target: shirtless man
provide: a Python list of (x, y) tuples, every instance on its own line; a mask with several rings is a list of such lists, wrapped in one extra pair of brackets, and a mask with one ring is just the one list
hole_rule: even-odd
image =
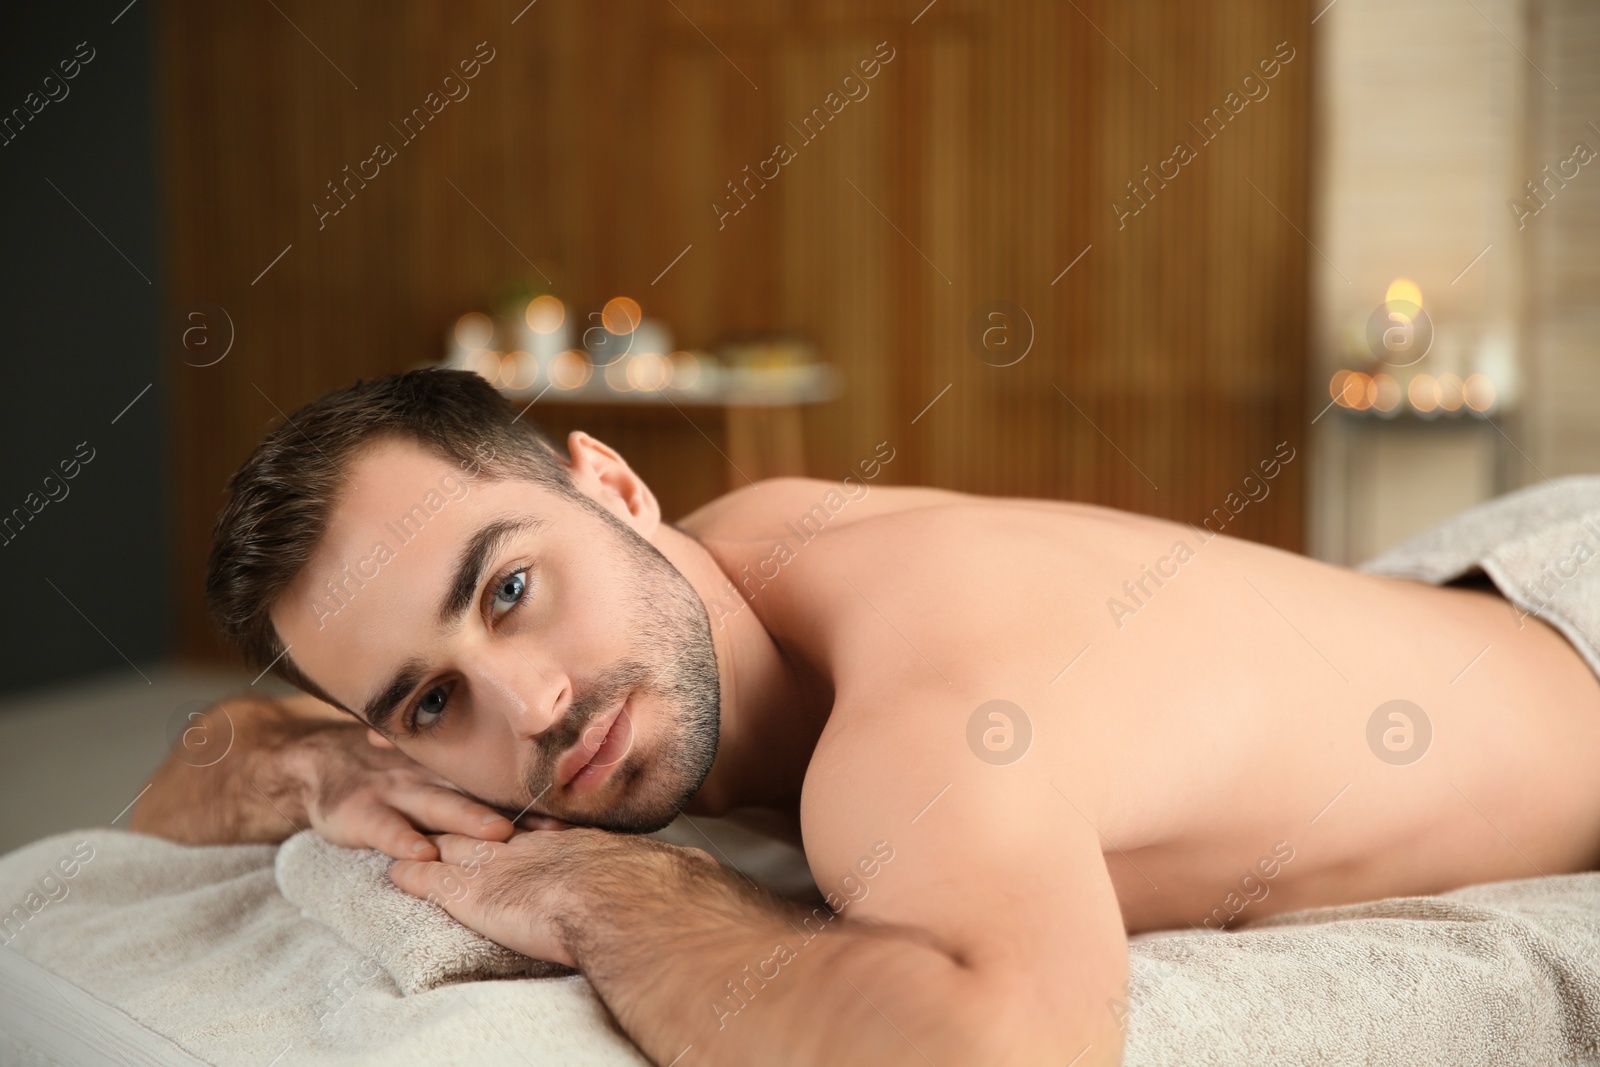
[[(1587, 788), (1600, 747), (1600, 685), (1564, 637), (1489, 591), (1384, 579), (1180, 524), (1081, 505), (878, 485), (889, 442), (843, 482), (780, 478), (739, 489), (668, 525), (649, 489), (614, 450), (580, 431), (553, 452), (485, 382), (464, 373), (425, 370), (358, 385), (310, 404), (269, 436), (236, 476), (217, 533), (207, 590), (225, 632), (310, 697), (224, 701), (234, 750), (209, 769), (169, 759), (135, 813), (135, 828), (189, 842), (274, 841), (309, 823), (332, 842), (388, 852), (395, 882), (512, 949), (581, 968), (632, 1040), (657, 1064), (1118, 1064), (1130, 931), (1248, 921), (1274, 912), (1595, 867), (1600, 861), (1600, 790)], [(796, 819), (810, 869), (833, 910), (784, 901), (698, 851), (643, 837), (683, 813), (715, 815), (765, 807)]]

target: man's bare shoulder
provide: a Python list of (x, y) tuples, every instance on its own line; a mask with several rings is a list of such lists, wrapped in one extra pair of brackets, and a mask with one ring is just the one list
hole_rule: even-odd
[(935, 488), (883, 485), (860, 479), (841, 481), (803, 477), (777, 477), (762, 480), (724, 494), (676, 522), (676, 527), (701, 540), (750, 541), (786, 536), (787, 524), (796, 524), (824, 512), (830, 527), (853, 523), (871, 517), (918, 508), (981, 500), (970, 494)]

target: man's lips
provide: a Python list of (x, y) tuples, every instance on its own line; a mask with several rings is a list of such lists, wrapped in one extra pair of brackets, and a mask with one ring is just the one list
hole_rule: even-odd
[[(631, 694), (618, 708), (607, 717), (593, 722), (585, 728), (579, 740), (559, 762), (556, 780), (563, 787), (567, 787), (608, 748), (609, 740), (614, 748), (616, 742), (624, 740), (631, 742), (631, 722), (626, 723), (627, 730), (616, 730), (618, 722), (623, 718), (631, 703)], [(619, 760), (620, 756), (608, 752), (604, 766), (610, 766)], [(611, 737), (614, 730), (618, 734), (628, 733), (628, 738)]]

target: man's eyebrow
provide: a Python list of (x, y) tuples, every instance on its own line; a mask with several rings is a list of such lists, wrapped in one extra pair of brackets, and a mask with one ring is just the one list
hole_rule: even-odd
[(388, 725), (400, 703), (420, 682), (424, 675), (427, 666), (421, 659), (412, 658), (403, 663), (386, 686), (367, 702), (363, 709), (362, 716), (369, 725), (383, 734), (391, 733)]
[(437, 624), (442, 628), (454, 625), (473, 602), (484, 571), (490, 559), (507, 541), (519, 533), (544, 527), (548, 522), (543, 519), (530, 516), (495, 520), (482, 527), (468, 542), (460, 556), (445, 597), (441, 602), (436, 618)]
[[(529, 516), (495, 520), (485, 525), (475, 533), (461, 553), (435, 620), (441, 628), (455, 624), (471, 605), (489, 561), (509, 539), (523, 532), (542, 528), (548, 524), (546, 519)], [(389, 733), (388, 725), (400, 703), (423, 680), (429, 665), (414, 656), (402, 663), (390, 680), (365, 704), (362, 714), (367, 723), (381, 733)]]

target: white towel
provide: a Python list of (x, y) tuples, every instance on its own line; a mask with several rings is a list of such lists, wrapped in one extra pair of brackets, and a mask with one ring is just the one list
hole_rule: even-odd
[(1593, 671), (1600, 675), (1600, 476), (1567, 476), (1501, 496), (1450, 518), (1360, 565), (1363, 571), (1443, 585), (1476, 570), (1485, 572), (1505, 598), (1522, 611), (1549, 623), (1568, 638)]
[[(432, 1067), (443, 1062), (495, 1067), (559, 1064), (577, 1067), (646, 1067), (646, 1062), (581, 975), (540, 980), (454, 981), (408, 996), (379, 964), (323, 922), (308, 918), (282, 895), (275, 880), (276, 845), (187, 846), (115, 829), (94, 828), (46, 838), (0, 857), (0, 909), (21, 910), (0, 950), (0, 1065), (193, 1063), (177, 1050), (207, 1063), (262, 1067), (326, 1067), (378, 1063), (388, 1067)], [(30, 1017), (43, 1004), (72, 1026), (47, 1043), (37, 1033), (50, 1020)], [(128, 1026), (166, 1038), (177, 1046), (170, 1055), (129, 1055), (148, 1046), (147, 1035)], [(61, 862), (80, 859), (70, 878), (60, 872)]]
[(1509, 881), (1469, 887), (1437, 896), (1401, 898), (1280, 914), (1229, 932), (1166, 931), (1130, 939), (1131, 991), (1124, 1067), (1244, 1067), (1248, 1065), (1363, 1065), (1367, 1067), (1594, 1067), (1600, 1042), (1600, 872)]
[(280, 892), (306, 916), (329, 926), (361, 953), (381, 967), (407, 996), (451, 982), (518, 977), (557, 977), (576, 973), (569, 967), (530, 958), (505, 947), (461, 925), (440, 906), (400, 890), (387, 876), (391, 858), (375, 850), (354, 850), (330, 844), (309, 829), (292, 836), (278, 848), (274, 873)]
[[(86, 839), (94, 855), (50, 902), (46, 894), (0, 954), (18, 953), (57, 976), (28, 994), (44, 1001), (86, 993), (208, 1062), (254, 1065), (376, 1063), (417, 1067), (444, 1061), (515, 1067), (546, 1063), (639, 1067), (645, 1063), (581, 976), (540, 981), (452, 982), (409, 997), (326, 924), (304, 918), (273, 883), (274, 849), (258, 845), (190, 847), (114, 830), (94, 829), (46, 839), (0, 858), (0, 900), (29, 908), (44, 876)], [(1106, 1010), (1128, 1013), (1126, 1067), (1285, 1067), (1362, 1064), (1372, 1067), (1593, 1067), (1600, 1037), (1600, 872), (1489, 884), (1427, 898), (1405, 898), (1273, 916), (1233, 932), (1174, 931), (1136, 936), (1130, 943), (1132, 976), (1129, 1002)], [(27, 1001), (13, 993), (0, 966), (0, 1031), (27, 1045), (27, 1028), (14, 1017)], [(4, 1040), (0, 1040), (0, 1063), (16, 1062)]]

